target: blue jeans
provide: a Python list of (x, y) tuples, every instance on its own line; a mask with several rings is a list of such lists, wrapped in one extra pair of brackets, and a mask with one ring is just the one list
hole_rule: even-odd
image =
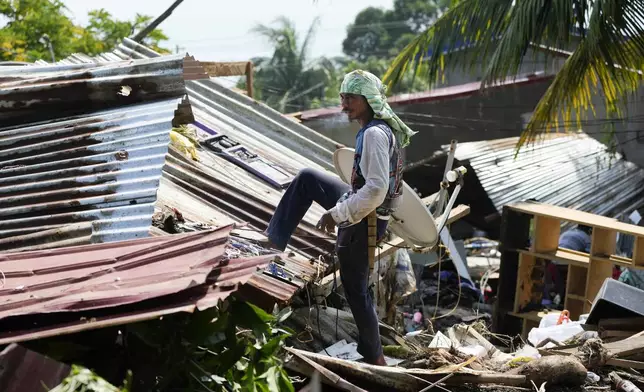
[[(382, 355), (382, 349), (379, 331), (379, 324), (371, 292), (368, 287), (369, 277), (367, 218), (357, 224), (339, 229), (336, 244), (336, 252), (340, 265), (341, 278), (346, 296), (359, 332), (358, 351), (367, 362), (373, 362)], [(284, 249), (297, 226), (314, 201), (327, 210), (335, 206), (337, 201), (350, 187), (338, 178), (312, 169), (304, 169), (294, 179), (283, 196), (270, 222), (266, 232), (269, 239), (275, 246)], [(377, 223), (378, 238), (383, 238), (388, 221), (379, 219)]]

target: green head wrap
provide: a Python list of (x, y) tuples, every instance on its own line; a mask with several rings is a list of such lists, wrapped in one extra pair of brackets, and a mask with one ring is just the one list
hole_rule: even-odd
[(340, 89), (340, 94), (354, 94), (364, 96), (374, 113), (374, 118), (385, 121), (391, 128), (394, 134), (402, 147), (406, 147), (409, 143), (411, 138), (416, 132), (412, 131), (393, 111), (386, 100), (386, 87), (377, 76), (362, 70), (356, 70), (349, 73), (345, 76)]

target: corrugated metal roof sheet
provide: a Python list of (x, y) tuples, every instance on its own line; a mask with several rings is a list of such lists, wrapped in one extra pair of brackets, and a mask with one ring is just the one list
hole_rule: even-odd
[(168, 56), (154, 59), (122, 61), (117, 63), (85, 65), (80, 69), (57, 65), (43, 66), (1, 67), (0, 73), (0, 117), (3, 126), (19, 125), (60, 118), (62, 117), (134, 104), (181, 97), (185, 92), (185, 85), (183, 79), (183, 59), (178, 56)]
[[(233, 222), (249, 222), (254, 229), (263, 229), (284, 192), (273, 187), (254, 175), (214, 153), (204, 149), (198, 151), (200, 163), (187, 159), (171, 148), (164, 169), (157, 208), (168, 206), (179, 210), (187, 219), (216, 226)], [(210, 80), (186, 81), (190, 105), (197, 122), (217, 132), (223, 133), (279, 164), (282, 169), (294, 175), (301, 169), (310, 167), (322, 170), (332, 167), (331, 158), (335, 143), (311, 130), (296, 123), (267, 107), (243, 95), (231, 91)], [(291, 276), (286, 279), (276, 277), (265, 272), (255, 274), (248, 284), (278, 300), (287, 302), (300, 287), (327, 268), (317, 260), (317, 256), (331, 249), (334, 243), (313, 229), (323, 210), (315, 205), (307, 215), (302, 226), (303, 231), (293, 236), (296, 247), (305, 249), (306, 254), (297, 254), (284, 259), (284, 270)], [(120, 60), (132, 57), (141, 58), (159, 55), (142, 46), (126, 39), (113, 53)], [(110, 62), (114, 60), (113, 56), (100, 56), (93, 58), (85, 56), (73, 56), (63, 61), (68, 66), (83, 63)], [(310, 256), (315, 256), (315, 261), (309, 261)]]
[(0, 71), (6, 82), (0, 84), (0, 116), (4, 125), (0, 130), (0, 250), (19, 249), (36, 242), (37, 232), (53, 230), (52, 241), (61, 236), (71, 244), (115, 241), (148, 236), (157, 190), (168, 146), (172, 119), (179, 100), (185, 93), (182, 75), (182, 58), (173, 56), (167, 58), (87, 66), (81, 70), (60, 66), (3, 67)]
[(619, 154), (611, 155), (603, 144), (584, 134), (550, 137), (522, 149), (515, 160), (515, 149), (518, 138), (512, 138), (459, 144), (456, 151), (456, 158), (461, 161), (468, 161), (496, 208), (500, 211), (504, 205), (518, 201), (533, 199), (539, 202), (575, 209), (611, 217), (615, 217), (644, 205), (644, 171), (632, 163), (624, 160)]
[[(220, 229), (173, 236), (164, 236), (105, 244), (97, 244), (52, 250), (6, 254), (0, 255), (0, 269), (3, 275), (3, 285), (0, 291), (0, 320), (1, 324), (0, 344), (101, 327), (108, 323), (112, 325), (155, 317), (180, 310), (203, 309), (213, 306), (251, 278), (257, 269), (267, 265), (275, 255), (253, 257), (227, 258), (225, 250), (232, 225)], [(38, 328), (15, 331), (10, 327), (18, 318), (39, 316)], [(84, 322), (71, 313), (82, 314), (85, 320), (91, 317), (91, 310), (113, 308), (112, 314), (101, 322)], [(133, 312), (127, 307), (154, 298), (164, 298), (161, 307), (152, 309), (146, 306)], [(53, 317), (47, 318), (49, 312)]]
[[(232, 136), (241, 138), (251, 146), (272, 148), (276, 152), (311, 166), (318, 166), (333, 170), (332, 155), (336, 148), (336, 142), (314, 131), (287, 118), (277, 111), (242, 94), (237, 93), (209, 79), (186, 81), (186, 87), (192, 106), (202, 111), (203, 115), (217, 126), (222, 125)], [(104, 63), (128, 59), (165, 58), (152, 50), (125, 37), (123, 42), (111, 53), (94, 57), (83, 55), (73, 55), (60, 62), (71, 66), (98, 62)], [(189, 57), (187, 61), (191, 63), (185, 66), (194, 69), (193, 58)]]

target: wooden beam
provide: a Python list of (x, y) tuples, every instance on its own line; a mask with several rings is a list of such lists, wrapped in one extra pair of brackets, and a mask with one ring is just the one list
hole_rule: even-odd
[(629, 369), (631, 368), (633, 369), (644, 370), (644, 362), (638, 361), (628, 360), (622, 359), (612, 358), (607, 361), (606, 365), (611, 366)]
[(207, 74), (212, 77), (242, 76), (247, 74), (248, 66), (249, 62), (208, 62), (200, 61), (201, 64)]
[(246, 77), (246, 83), (248, 95), (250, 98), (254, 98), (253, 82), (254, 78), (254, 72), (253, 63), (249, 61), (250, 62), (247, 62), (245, 71)]
[[(315, 301), (319, 303), (324, 302), (322, 299), (328, 297), (332, 293), (334, 285), (334, 276), (335, 278), (335, 283), (338, 288), (342, 285), (340, 277), (340, 272), (339, 270), (334, 273), (332, 272), (326, 275), (319, 283), (315, 283), (312, 291)], [(335, 269), (336, 265), (331, 268)]]
[[(398, 237), (396, 237), (383, 246), (381, 250), (377, 253), (381, 258), (386, 257), (393, 253), (398, 249), (404, 245), (405, 241)], [(465, 205), (458, 205), (452, 209), (447, 219), (446, 226), (451, 224), (456, 221), (466, 216), (470, 213), (470, 207)], [(435, 220), (439, 221), (443, 218), (440, 217)]]

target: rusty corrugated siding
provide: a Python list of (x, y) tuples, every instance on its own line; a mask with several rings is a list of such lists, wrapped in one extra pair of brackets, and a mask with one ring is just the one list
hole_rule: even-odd
[[(0, 257), (0, 270), (3, 274), (4, 284), (0, 292), (0, 344), (16, 342), (143, 320), (181, 311), (210, 308), (237, 290), (238, 286), (248, 281), (258, 268), (264, 267), (275, 255), (230, 259), (224, 253), (232, 225), (220, 229), (180, 235), (154, 237), (106, 244), (96, 244), (51, 250), (4, 254)], [(30, 324), (21, 320), (35, 320), (33, 329), (14, 330), (12, 326)], [(102, 313), (93, 318), (91, 312), (112, 309), (108, 317)], [(154, 298), (165, 298), (160, 302), (140, 308)], [(140, 304), (132, 311), (134, 304)]]
[[(71, 66), (2, 67), (0, 77), (13, 81), (0, 83), (0, 117), (4, 126), (0, 130), (0, 250), (21, 249), (56, 242), (66, 245), (124, 240), (148, 236), (157, 191), (168, 146), (172, 120), (179, 101), (185, 92), (182, 75), (182, 60), (176, 56), (163, 59), (132, 61), (110, 65), (86, 65), (80, 70)], [(50, 235), (46, 238), (38, 233)]]

